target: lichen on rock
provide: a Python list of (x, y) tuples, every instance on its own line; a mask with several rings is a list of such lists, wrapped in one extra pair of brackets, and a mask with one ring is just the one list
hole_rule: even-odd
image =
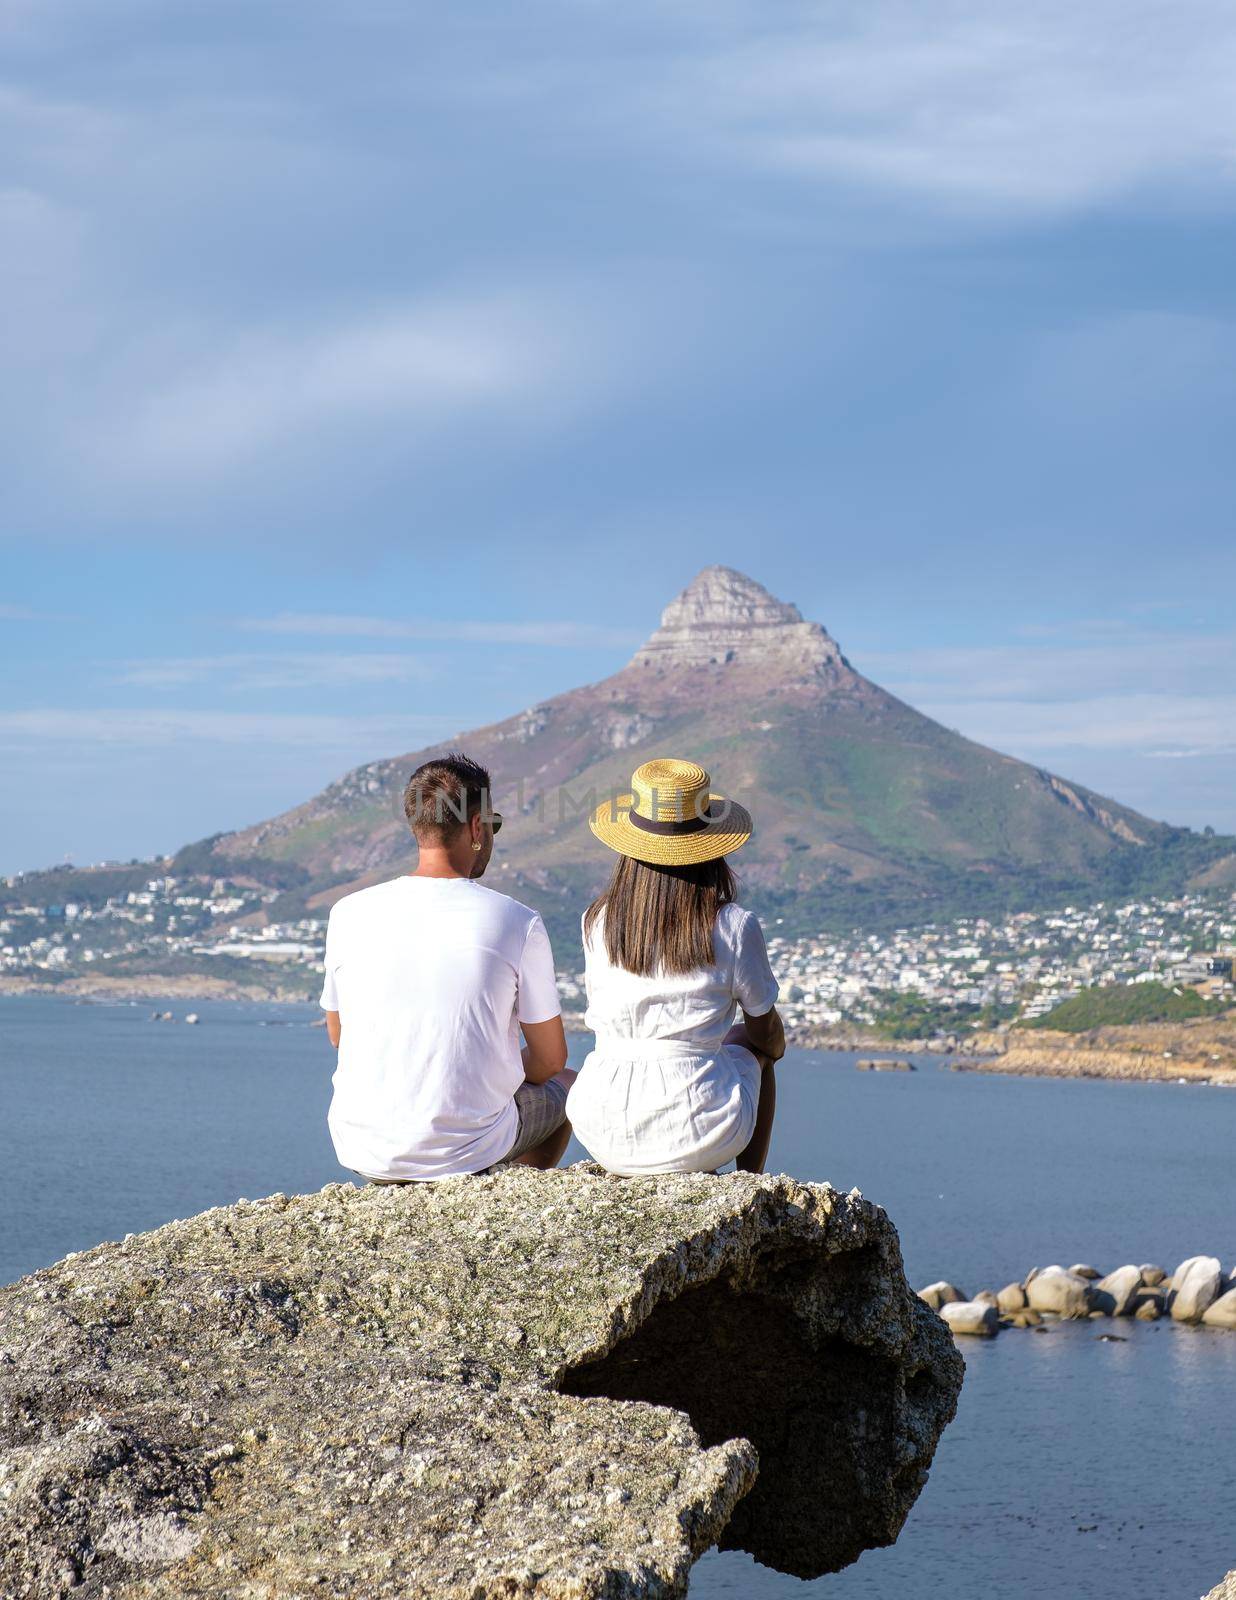
[(956, 1404), (963, 1366), (944, 1323), (906, 1287), (896, 1232), (883, 1210), (859, 1196), (777, 1177), (677, 1175), (621, 1180), (584, 1167), (544, 1174), (513, 1166), (491, 1176), (396, 1188), (331, 1185), (317, 1194), (242, 1202), (75, 1256), (0, 1293), (0, 1593), (22, 1600), (74, 1593), (132, 1600), (297, 1596), (572, 1597), (683, 1595), (694, 1559), (715, 1542), (802, 1577), (833, 1570), (897, 1536)]

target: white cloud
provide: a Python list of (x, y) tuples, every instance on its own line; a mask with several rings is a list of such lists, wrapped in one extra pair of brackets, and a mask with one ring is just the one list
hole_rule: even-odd
[(1003, 0), (976, 7), (961, 0), (865, 0), (860, 4), (769, 9), (755, 3), (724, 9), (712, 33), (712, 47), (685, 52), (659, 85), (662, 119), (676, 121), (687, 141), (723, 143), (730, 156), (802, 177), (905, 192), (946, 207), (988, 213), (1059, 213), (1152, 186), (1234, 191), (1236, 37), (1229, 8), (1219, 0), (1186, 0), (1172, 8), (1152, 0), (1093, 0), (1084, 6), (1053, 0), (1030, 7)]
[(334, 716), (203, 710), (115, 709), (92, 710), (49, 708), (0, 712), (0, 748), (16, 749), (35, 744), (157, 748), (186, 741), (231, 746), (299, 746), (324, 751), (360, 751), (355, 760), (372, 759), (372, 751), (411, 749), (440, 738), (452, 729), (443, 718), (424, 716)]
[(239, 618), (235, 626), (246, 631), (274, 634), (331, 637), (398, 638), (490, 644), (518, 644), (569, 647), (636, 647), (643, 637), (630, 631), (586, 622), (534, 622), (402, 620), (359, 615), (320, 613), (285, 613), (266, 618)]
[(70, 619), (61, 614), (42, 612), (24, 605), (0, 603), (0, 621), (23, 622), (62, 622)]
[(1187, 760), (1236, 754), (1236, 636), (1158, 631), (1135, 626), (1122, 619), (1099, 619), (1073, 625), (1081, 643), (1058, 642), (1050, 629), (1041, 630), (1043, 641), (976, 647), (925, 646), (857, 655), (855, 665), (922, 712), (982, 743), (1049, 766), (1069, 765), (1082, 752), (1120, 752), (1137, 758)]
[(415, 656), (380, 653), (363, 654), (228, 654), (213, 656), (147, 659), (127, 662), (111, 681), (132, 686), (169, 689), (210, 682), (223, 682), (231, 691), (331, 688), (354, 685), (424, 680), (435, 675), (435, 664)]
[(1029, 758), (1063, 750), (1123, 750), (1157, 758), (1236, 754), (1236, 694), (1217, 695), (1208, 698), (1149, 693), (1084, 697), (1066, 702), (991, 701), (987, 700), (918, 701), (918, 709), (975, 740)]
[(913, 704), (963, 699), (976, 702), (1027, 701), (1053, 703), (1111, 695), (1133, 695), (1151, 689), (1203, 700), (1236, 681), (1236, 636), (1225, 634), (1188, 634), (1136, 629), (1116, 620), (1108, 626), (1093, 621), (1069, 632), (1080, 632), (1084, 642), (1037, 645), (1030, 642), (987, 646), (928, 646), (861, 652), (854, 663), (864, 672)]
[(547, 308), (513, 297), (496, 296), (450, 302), (427, 298), (348, 317), (279, 327), (197, 331), (175, 349), (160, 339), (134, 349), (110, 379), (129, 399), (122, 418), (107, 424), (95, 415), (79, 444), (99, 474), (146, 479), (202, 477), (290, 443), (306, 445), (322, 433), (367, 420), (380, 420), (384, 428), (415, 421), (418, 438), (458, 419), (497, 408), (524, 412), (566, 382), (571, 358)]

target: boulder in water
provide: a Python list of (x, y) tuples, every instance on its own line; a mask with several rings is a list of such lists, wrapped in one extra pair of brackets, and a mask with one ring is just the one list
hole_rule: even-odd
[(939, 1311), (944, 1304), (965, 1302), (969, 1298), (954, 1285), (946, 1280), (940, 1280), (919, 1291), (919, 1298), (934, 1310)]
[(939, 1313), (954, 1334), (993, 1337), (999, 1332), (1000, 1322), (999, 1315), (994, 1305), (985, 1301), (974, 1300), (967, 1302), (948, 1302), (941, 1307)]
[(1140, 1267), (1127, 1265), (1117, 1269), (1094, 1284), (1094, 1296), (1096, 1308), (1112, 1316), (1124, 1316), (1132, 1314), (1137, 1293), (1143, 1286)]
[(1198, 1322), (1210, 1305), (1218, 1298), (1223, 1281), (1220, 1262), (1216, 1257), (1197, 1256), (1186, 1259), (1176, 1270), (1172, 1277), (1172, 1289), (1168, 1298), (1168, 1309), (1173, 1320), (1185, 1322)]
[(1094, 1293), (1090, 1281), (1075, 1274), (1058, 1265), (1053, 1265), (1034, 1273), (1027, 1285), (1028, 1306), (1041, 1313), (1048, 1312), (1067, 1318), (1084, 1318), (1095, 1308), (1093, 1300)]
[(1236, 1286), (1222, 1294), (1209, 1305), (1203, 1314), (1201, 1320), (1205, 1325), (1230, 1329), (1236, 1329)]
[(1021, 1283), (1010, 1283), (999, 1291), (997, 1297), (997, 1304), (1000, 1311), (1006, 1314), (1011, 1314), (1025, 1309), (1028, 1305), (1027, 1292)]

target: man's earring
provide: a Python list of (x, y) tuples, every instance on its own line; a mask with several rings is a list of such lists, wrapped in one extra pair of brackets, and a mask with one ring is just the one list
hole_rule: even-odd
[(473, 852), (478, 852), (481, 850), (482, 846), (480, 842), (475, 842), (475, 840), (472, 844), (472, 848)]

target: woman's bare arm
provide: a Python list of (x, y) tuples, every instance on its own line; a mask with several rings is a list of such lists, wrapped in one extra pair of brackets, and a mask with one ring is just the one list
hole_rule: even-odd
[(327, 1035), (331, 1045), (338, 1049), (341, 1036), (341, 1020), (339, 1012), (327, 1010), (325, 1016)]
[(743, 1011), (743, 1021), (733, 1027), (727, 1037), (727, 1042), (737, 1043), (751, 1049), (754, 1053), (770, 1062), (778, 1061), (785, 1054), (786, 1044), (783, 1022), (775, 1006), (760, 1016), (752, 1016)]

